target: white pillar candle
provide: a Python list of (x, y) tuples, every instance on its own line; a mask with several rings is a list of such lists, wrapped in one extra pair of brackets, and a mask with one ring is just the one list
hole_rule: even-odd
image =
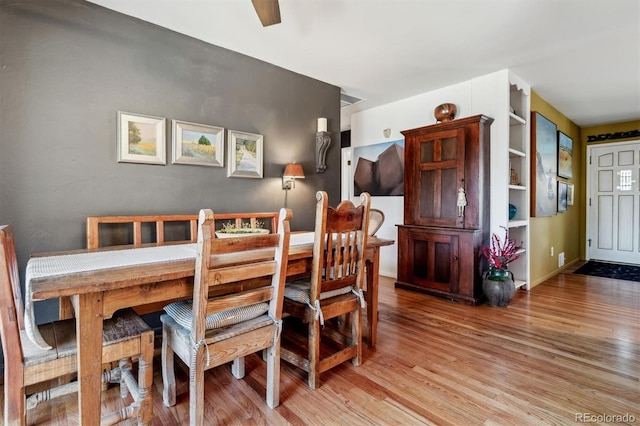
[(320, 132), (326, 132), (327, 130), (327, 119), (325, 118), (318, 118), (317, 123), (317, 131)]

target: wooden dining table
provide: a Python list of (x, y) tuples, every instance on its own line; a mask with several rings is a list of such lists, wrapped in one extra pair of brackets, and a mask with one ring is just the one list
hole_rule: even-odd
[[(48, 274), (49, 264), (64, 263), (80, 260), (86, 254), (96, 252), (112, 253), (123, 258), (123, 250), (130, 250), (129, 255), (137, 250), (154, 249), (166, 251), (168, 245), (137, 248), (114, 247), (95, 250), (79, 250), (33, 255), (27, 264), (27, 273), (41, 265), (44, 272), (33, 276), (27, 284), (27, 303), (41, 300), (71, 297), (75, 307), (78, 348), (79, 417), (81, 424), (90, 425), (99, 424), (101, 403), (101, 356), (103, 321), (119, 309), (163, 302), (168, 302), (192, 297), (195, 268), (195, 244), (176, 244), (182, 252), (182, 258), (147, 262), (93, 269), (90, 265), (68, 273), (52, 272)], [(367, 307), (367, 321), (368, 327), (365, 337), (372, 348), (376, 343), (378, 312), (378, 281), (380, 261), (380, 247), (394, 244), (393, 240), (368, 236), (366, 255), (366, 283), (365, 296)], [(313, 254), (313, 232), (302, 233), (293, 233), (288, 258), (287, 276), (293, 277), (310, 272)], [(33, 316), (24, 320), (33, 320)]]

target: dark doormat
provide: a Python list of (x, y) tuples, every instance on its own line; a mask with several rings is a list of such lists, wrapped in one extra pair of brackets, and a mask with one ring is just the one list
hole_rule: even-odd
[(640, 282), (640, 266), (628, 265), (594, 261), (589, 261), (589, 262), (577, 269), (574, 273), (579, 274), (624, 280)]

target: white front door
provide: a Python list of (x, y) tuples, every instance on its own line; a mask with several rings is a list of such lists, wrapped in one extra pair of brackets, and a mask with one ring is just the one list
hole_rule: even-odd
[(640, 142), (635, 142), (606, 144), (589, 147), (588, 158), (588, 173), (589, 183), (587, 204), (588, 232), (587, 239), (588, 258), (596, 260), (640, 264), (640, 149)]

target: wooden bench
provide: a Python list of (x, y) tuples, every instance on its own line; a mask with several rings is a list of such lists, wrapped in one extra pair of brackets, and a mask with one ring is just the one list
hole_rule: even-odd
[[(87, 248), (92, 249), (115, 246), (128, 246), (139, 247), (145, 244), (167, 244), (179, 242), (197, 242), (198, 214), (171, 214), (169, 215), (135, 215), (93, 216), (87, 217), (86, 228), (86, 234)], [(221, 213), (215, 215), (216, 229), (221, 229), (225, 224), (230, 222), (241, 228), (244, 223), (255, 229), (260, 221), (273, 233), (277, 232), (278, 212), (242, 212), (238, 213)], [(59, 313), (60, 319), (70, 318), (74, 316), (73, 308), (69, 299), (60, 299), (59, 306)], [(142, 314), (159, 311), (163, 307), (156, 304), (141, 306), (135, 308), (137, 314)]]
[[(197, 226), (198, 218), (196, 214), (184, 214), (182, 215), (151, 215), (129, 216), (92, 216), (87, 218), (87, 248), (96, 248), (120, 245), (131, 245), (138, 247), (146, 243), (162, 244), (179, 241), (197, 242)], [(247, 226), (255, 229), (260, 222), (273, 233), (277, 232), (277, 226), (278, 212), (261, 212), (259, 213), (226, 213), (216, 214), (216, 229), (220, 229), (227, 223), (231, 223), (238, 227)]]
[(174, 227), (183, 227), (183, 237), (170, 240), (175, 241), (197, 242), (197, 215), (184, 214), (186, 215), (151, 215), (129, 216), (92, 216), (87, 218), (87, 231), (86, 236), (88, 249), (121, 245), (131, 245), (138, 247), (145, 243), (152, 243), (163, 244), (168, 242), (165, 238), (165, 228)]

